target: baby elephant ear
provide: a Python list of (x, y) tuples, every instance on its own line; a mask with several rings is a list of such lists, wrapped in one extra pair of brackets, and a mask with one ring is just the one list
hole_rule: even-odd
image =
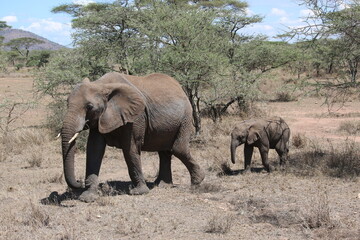
[(106, 108), (102, 114), (99, 119), (99, 131), (102, 133), (108, 133), (114, 130), (119, 127), (132, 122), (138, 118), (145, 110), (145, 101), (144, 97), (140, 91), (136, 87), (132, 85), (120, 83), (111, 83), (109, 84), (105, 84), (105, 97), (107, 97), (108, 101), (106, 105)]
[(251, 145), (252, 144), (256, 142), (256, 141), (260, 139), (260, 135), (258, 131), (258, 130), (253, 127), (250, 127), (249, 130), (247, 140), (247, 144)]

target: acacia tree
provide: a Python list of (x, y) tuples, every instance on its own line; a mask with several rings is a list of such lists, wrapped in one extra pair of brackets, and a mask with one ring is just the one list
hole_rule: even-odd
[[(301, 1), (313, 12), (305, 19), (306, 25), (300, 28), (295, 29), (289, 33), (292, 37), (297, 36), (311, 41), (315, 44), (319, 43), (318, 39), (326, 39), (331, 42), (332, 52), (336, 53), (338, 61), (343, 69), (347, 67), (347, 71), (342, 71), (343, 74), (338, 76), (338, 81), (342, 79), (345, 80), (340, 83), (341, 86), (348, 85), (354, 85), (356, 82), (358, 68), (360, 60), (360, 5), (359, 1), (343, 0), (305, 0)], [(328, 86), (332, 85), (329, 81)], [(336, 41), (331, 41), (332, 39)]]
[[(0, 70), (6, 70), (6, 59), (5, 54), (3, 50), (3, 43), (4, 37), (2, 36), (0, 36)], [(11, 28), (11, 26), (7, 25), (5, 21), (0, 21), (0, 32), (2, 29)]]
[[(152, 1), (138, 0), (136, 1), (116, 1), (112, 3), (99, 4), (95, 3), (84, 6), (72, 4), (68, 5), (62, 5), (53, 9), (53, 12), (65, 12), (73, 16), (73, 26), (76, 30), (74, 37), (76, 47), (83, 52), (83, 56), (93, 68), (103, 71), (109, 71), (113, 64), (117, 64), (126, 72), (132, 74), (143, 74), (148, 72), (159, 71), (170, 74), (180, 81), (193, 107), (194, 124), (197, 132), (201, 129), (200, 106), (204, 99), (202, 93), (211, 86), (220, 86), (215, 81), (222, 82), (221, 86), (230, 86), (229, 81), (242, 81), (241, 77), (234, 77), (236, 57), (240, 54), (237, 49), (240, 44), (249, 39), (239, 35), (239, 30), (248, 25), (261, 20), (259, 16), (246, 17), (246, 3), (238, 0), (202, 1), (188, 1), (182, 0), (170, 1), (158, 0)], [(227, 102), (225, 94), (229, 100), (237, 96), (230, 96), (229, 92), (221, 91), (221, 99)]]
[(43, 43), (43, 41), (38, 39), (26, 37), (21, 37), (23, 38), (16, 38), (11, 40), (7, 43), (4, 45), (8, 46), (14, 51), (18, 52), (19, 54), (27, 59), (28, 59), (29, 54), (30, 52), (30, 48), (35, 45)]

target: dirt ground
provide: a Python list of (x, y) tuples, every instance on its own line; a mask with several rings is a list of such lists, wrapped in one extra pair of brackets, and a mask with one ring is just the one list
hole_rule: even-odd
[[(360, 196), (359, 177), (345, 178), (330, 177), (319, 172), (309, 175), (295, 174), (291, 171), (276, 171), (270, 174), (256, 170), (261, 168), (259, 153), (255, 153), (253, 161), (254, 172), (247, 174), (240, 174), (243, 167), (242, 147), (237, 148), (238, 162), (234, 165), (230, 164), (229, 134), (237, 122), (242, 120), (237, 117), (225, 117), (221, 123), (213, 124), (208, 118), (203, 121), (203, 134), (192, 142), (192, 153), (206, 172), (206, 178), (199, 188), (191, 188), (189, 175), (185, 167), (178, 159), (174, 158), (172, 167), (174, 186), (170, 188), (152, 188), (149, 194), (138, 196), (127, 195), (130, 184), (126, 166), (120, 150), (107, 148), (100, 175), (102, 197), (92, 203), (84, 203), (70, 197), (66, 200), (67, 188), (62, 175), (62, 164), (60, 140), (51, 135), (42, 127), (46, 116), (44, 100), (40, 100), (38, 104), (26, 112), (12, 127), (23, 127), (9, 133), (1, 148), (0, 163), (0, 239), (261, 239), (288, 240), (305, 239), (360, 239)], [(293, 135), (300, 134), (308, 143), (304, 149), (315, 143), (326, 147), (330, 144), (341, 147), (349, 139), (359, 145), (360, 135), (351, 135), (338, 129), (342, 122), (360, 122), (360, 101), (356, 99), (337, 111), (329, 114), (327, 106), (322, 104), (323, 100), (315, 98), (306, 98), (291, 102), (267, 102), (258, 104), (266, 116), (275, 115), (283, 117), (290, 127)], [(30, 100), (33, 95), (31, 90), (32, 80), (28, 77), (0, 78), (0, 102), (8, 101)], [(144, 174), (151, 188), (158, 170), (158, 158), (156, 153), (142, 153)], [(85, 154), (79, 151), (76, 157), (76, 171), (78, 178), (83, 178), (85, 173)], [(221, 165), (227, 161), (232, 170), (230, 175), (221, 175)], [(51, 196), (59, 196), (65, 199), (59, 204), (46, 204)], [(272, 164), (277, 165), (277, 157), (272, 149), (270, 156)], [(303, 151), (292, 146), (290, 150), (291, 156)], [(312, 159), (316, 164), (317, 159)]]

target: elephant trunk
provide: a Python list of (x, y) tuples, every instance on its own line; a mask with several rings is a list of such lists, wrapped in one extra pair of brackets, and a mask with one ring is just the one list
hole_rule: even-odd
[(236, 158), (236, 149), (239, 145), (240, 144), (236, 141), (232, 140), (231, 145), (231, 160), (233, 164), (235, 164)]
[[(74, 159), (76, 147), (76, 139), (72, 139), (74, 135), (82, 130), (85, 124), (85, 120), (82, 121), (80, 117), (71, 117), (73, 116), (77, 116), (68, 112), (64, 119), (63, 126), (61, 131), (62, 141), (62, 147), (63, 163), (64, 173), (65, 179), (69, 187), (74, 189), (78, 189), (82, 187), (82, 184), (76, 180), (75, 175), (74, 163)], [(81, 123), (84, 122), (84, 124)]]

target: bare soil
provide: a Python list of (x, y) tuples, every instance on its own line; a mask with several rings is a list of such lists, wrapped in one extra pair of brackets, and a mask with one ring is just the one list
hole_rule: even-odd
[[(192, 153), (206, 172), (206, 178), (199, 188), (190, 188), (190, 176), (183, 164), (174, 157), (172, 166), (174, 186), (169, 188), (153, 187), (148, 195), (132, 196), (127, 194), (130, 184), (127, 168), (120, 150), (108, 148), (103, 163), (100, 176), (102, 197), (92, 203), (84, 203), (67, 196), (67, 186), (63, 179), (60, 140), (51, 135), (42, 127), (46, 116), (46, 104), (42, 100), (11, 127), (23, 127), (18, 130), (9, 132), (7, 137), (3, 139), (0, 158), (0, 207), (1, 211), (0, 226), (0, 239), (275, 239), (360, 239), (360, 198), (359, 177), (343, 178), (330, 177), (319, 172), (308, 176), (295, 174), (291, 171), (275, 171), (269, 174), (261, 170), (261, 161), (257, 151), (253, 160), (253, 173), (241, 174), (243, 163), (242, 148), (238, 148), (238, 162), (234, 165), (230, 164), (229, 134), (237, 122), (241, 121), (240, 117), (225, 117), (221, 123), (213, 124), (208, 118), (203, 121), (203, 134), (192, 142)], [(266, 102), (258, 105), (266, 116), (275, 115), (283, 117), (290, 127), (293, 135), (300, 134), (309, 142), (318, 144), (327, 148), (330, 144), (341, 147), (349, 139), (359, 145), (359, 135), (350, 135), (337, 129), (342, 121), (360, 121), (360, 108), (359, 100), (347, 103), (338, 111), (331, 113), (321, 99), (313, 98), (307, 98), (292, 102)], [(29, 99), (32, 97), (32, 78), (9, 77), (0, 79), (0, 101), (10, 100)], [(156, 153), (142, 153), (144, 174), (151, 188), (158, 170), (158, 158)], [(76, 157), (77, 178), (83, 178), (85, 173), (85, 154), (79, 151)], [(222, 174), (221, 163), (228, 163), (232, 171), (230, 175)], [(290, 148), (290, 155), (296, 155), (310, 147), (308, 143), (303, 149)], [(60, 204), (44, 204), (53, 197), (63, 200)], [(277, 165), (277, 156), (272, 150), (270, 155), (272, 164)]]

